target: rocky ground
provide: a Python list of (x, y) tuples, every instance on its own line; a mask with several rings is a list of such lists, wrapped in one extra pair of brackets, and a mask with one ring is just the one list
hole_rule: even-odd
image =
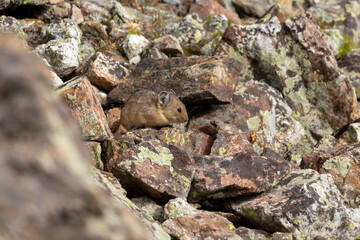
[[(17, 38), (8, 34), (0, 34), (0, 239), (135, 239), (306, 239), (327, 240), (360, 239), (360, 116), (358, 100), (360, 93), (360, 5), (356, 0), (309, 1), (167, 0), (102, 1), (92, 0), (0, 0), (0, 32), (16, 34)], [(159, 91), (172, 89), (186, 106), (190, 119), (186, 126), (176, 125), (159, 128), (143, 128), (125, 132), (119, 127), (122, 104), (135, 92), (144, 89)]]

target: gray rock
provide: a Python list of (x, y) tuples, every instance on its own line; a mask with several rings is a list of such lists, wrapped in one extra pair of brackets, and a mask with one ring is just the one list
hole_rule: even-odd
[(227, 206), (249, 222), (260, 229), (266, 230), (272, 232), (278, 231), (283, 232), (291, 232), (296, 238), (303, 239), (308, 239), (325, 238), (330, 236), (334, 239), (355, 239), (360, 229), (359, 218), (355, 213), (358, 213), (358, 209), (354, 211), (346, 208), (343, 203), (341, 196), (332, 179), (331, 175), (327, 174), (319, 174), (312, 170), (296, 170), (283, 179), (274, 190), (249, 200), (230, 200)]
[(150, 46), (150, 41), (145, 38), (144, 36), (138, 35), (130, 34), (121, 45), (130, 63), (137, 64), (141, 59), (139, 55)]

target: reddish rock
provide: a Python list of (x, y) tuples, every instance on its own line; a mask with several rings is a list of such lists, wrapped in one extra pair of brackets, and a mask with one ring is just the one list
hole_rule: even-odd
[(239, 239), (234, 230), (235, 228), (231, 222), (225, 218), (215, 213), (204, 211), (200, 211), (195, 214), (189, 214), (181, 216), (176, 218), (172, 218), (165, 221), (162, 225), (163, 229), (170, 235), (174, 238), (182, 239), (186, 240), (197, 239)]
[(188, 194), (195, 169), (193, 160), (188, 154), (174, 146), (168, 145), (152, 139), (151, 141), (138, 144), (133, 147), (119, 156), (116, 160), (115, 168), (113, 170), (114, 175), (119, 178), (120, 181), (127, 190), (129, 194), (138, 195), (142, 195), (146, 194), (155, 199), (165, 202), (172, 198), (179, 197), (186, 198)]
[(115, 107), (117, 108), (113, 108), (107, 111), (106, 113), (107, 121), (110, 129), (114, 134), (117, 131), (120, 125), (121, 112), (121, 108)]
[(211, 153), (210, 155), (214, 156), (218, 156), (231, 155), (237, 153), (243, 153), (255, 151), (252, 145), (249, 141), (247, 137), (242, 133), (232, 132), (224, 130), (220, 130), (216, 135), (216, 139), (213, 144), (211, 148)]
[(81, 127), (84, 139), (94, 141), (103, 141), (113, 136), (108, 126), (105, 115), (102, 108), (100, 103), (95, 95), (93, 91), (90, 83), (86, 77), (76, 77), (59, 87), (56, 91), (63, 99), (68, 105), (73, 115), (78, 121)]
[(230, 137), (222, 137), (219, 134), (219, 140), (215, 142), (215, 146), (211, 155), (222, 152), (224, 154), (228, 151), (237, 151), (236, 149), (246, 148), (247, 143), (245, 140), (246, 145), (240, 146), (231, 143), (232, 139), (240, 138), (244, 139), (245, 135), (260, 155), (265, 146), (273, 149), (282, 154), (288, 152), (288, 143), (295, 144), (300, 141), (305, 132), (302, 126), (293, 118), (291, 109), (281, 97), (279, 92), (266, 84), (255, 81), (251, 81), (238, 85), (233, 96), (233, 103), (228, 105), (215, 105), (194, 111), (193, 118), (190, 122), (189, 128), (196, 129), (200, 126), (211, 125), (216, 125), (220, 134), (223, 131), (228, 132), (227, 136), (234, 134)]
[(319, 129), (318, 132), (331, 133), (333, 128), (338, 128), (359, 117), (356, 98), (352, 87), (347, 76), (337, 67), (336, 61), (325, 38), (310, 11), (295, 18), (286, 20), (282, 24), (275, 16), (265, 22), (249, 26), (241, 26), (231, 25), (227, 30), (220, 45), (217, 49), (216, 54), (225, 54), (235, 57), (243, 62), (252, 64), (252, 66), (244, 64), (246, 75), (241, 77), (245, 80), (257, 76), (268, 81), (274, 87), (280, 89), (286, 100), (299, 120), (306, 128)]
[(190, 13), (195, 12), (202, 18), (205, 18), (210, 16), (213, 15), (223, 14), (230, 20), (234, 23), (240, 25), (242, 22), (238, 15), (234, 12), (225, 8), (221, 5), (220, 5), (219, 1), (213, 0), (199, 0), (201, 1), (196, 1), (196, 3), (191, 5), (191, 7), (189, 11)]
[(333, 137), (329, 136), (320, 140), (313, 152), (307, 155), (303, 158), (302, 167), (314, 169), (320, 173), (330, 173), (332, 176), (336, 185), (344, 198), (346, 204), (351, 207), (358, 208), (360, 204), (360, 144), (350, 144), (346, 145), (339, 143), (339, 141)]
[(166, 59), (145, 59), (141, 61), (127, 79), (123, 81), (114, 89), (109, 93), (108, 98), (109, 103), (120, 102), (125, 102), (135, 91), (146, 89), (151, 89), (155, 91), (159, 91), (172, 89), (176, 92), (178, 97), (185, 103), (222, 103), (231, 102), (235, 86), (238, 80), (238, 76), (241, 70), (241, 64), (237, 60), (227, 57), (219, 57), (174, 58)]
[(171, 35), (168, 35), (161, 37), (154, 40), (153, 43), (153, 48), (159, 49), (160, 51), (170, 57), (182, 57), (184, 54), (183, 50), (179, 42), (176, 38)]
[(290, 171), (290, 164), (287, 162), (280, 159), (273, 159), (259, 156), (254, 152), (246, 152), (222, 157), (212, 156), (206, 156), (194, 157), (196, 164), (196, 171), (189, 196), (189, 201), (194, 202), (200, 201), (209, 198), (219, 199), (264, 192), (268, 190), (272, 187)]
[(92, 84), (96, 85), (98, 87), (108, 91), (112, 90), (115, 87), (128, 75), (128, 71), (122, 64), (124, 63), (121, 58), (117, 58), (116, 56), (105, 55), (104, 53), (99, 52), (93, 57), (93, 61), (91, 62), (86, 75)]
[(89, 148), (90, 152), (90, 161), (94, 167), (100, 170), (104, 170), (104, 165), (101, 159), (101, 144), (98, 142), (85, 142), (86, 146)]

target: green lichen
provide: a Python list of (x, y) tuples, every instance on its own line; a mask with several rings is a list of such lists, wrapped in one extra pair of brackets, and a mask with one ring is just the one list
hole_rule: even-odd
[(251, 130), (256, 131), (260, 128), (260, 125), (261, 121), (259, 117), (255, 116), (256, 117), (249, 118), (247, 121), (248, 128)]
[(230, 231), (235, 229), (235, 227), (231, 222), (228, 226), (228, 227)]
[[(141, 146), (138, 148), (139, 152), (134, 156), (133, 155), (133, 160), (134, 160), (138, 162), (143, 162), (145, 158), (146, 159), (149, 159), (153, 164), (157, 164), (163, 166), (168, 166), (171, 173), (174, 171), (171, 162), (173, 160), (173, 156), (168, 148), (164, 147), (162, 147), (156, 152), (152, 151), (145, 147)], [(131, 161), (125, 161), (125, 162), (124, 166), (128, 168), (130, 167), (131, 163)]]
[(348, 173), (349, 170), (351, 165), (350, 161), (352, 161), (348, 158), (346, 157), (342, 157), (336, 156), (338, 157), (331, 158), (326, 161), (322, 166), (324, 169), (328, 171), (332, 169), (334, 170), (343, 177), (345, 178)]
[(254, 76), (249, 63), (246, 56), (245, 56), (240, 53), (242, 51), (238, 51), (236, 50), (231, 46), (229, 46), (228, 49), (228, 53), (229, 57), (231, 57), (237, 60), (241, 63), (242, 67), (241, 72), (239, 78), (239, 83), (248, 81), (254, 79)]

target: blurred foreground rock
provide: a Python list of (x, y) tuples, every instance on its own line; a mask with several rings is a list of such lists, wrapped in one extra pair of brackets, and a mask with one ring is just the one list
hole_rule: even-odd
[(54, 239), (169, 239), (165, 233), (156, 237), (154, 227), (146, 227), (151, 221), (144, 224), (136, 214), (126, 206), (126, 199), (117, 202), (98, 187), (92, 179), (90, 170), (86, 160), (88, 156), (81, 141), (80, 130), (70, 114), (53, 91), (48, 81), (49, 75), (42, 62), (26, 54), (18, 41), (11, 36), (0, 36), (0, 110), (0, 150), (1, 154), (0, 163), (0, 190), (3, 194), (0, 203), (0, 239), (27, 239), (31, 240)]

